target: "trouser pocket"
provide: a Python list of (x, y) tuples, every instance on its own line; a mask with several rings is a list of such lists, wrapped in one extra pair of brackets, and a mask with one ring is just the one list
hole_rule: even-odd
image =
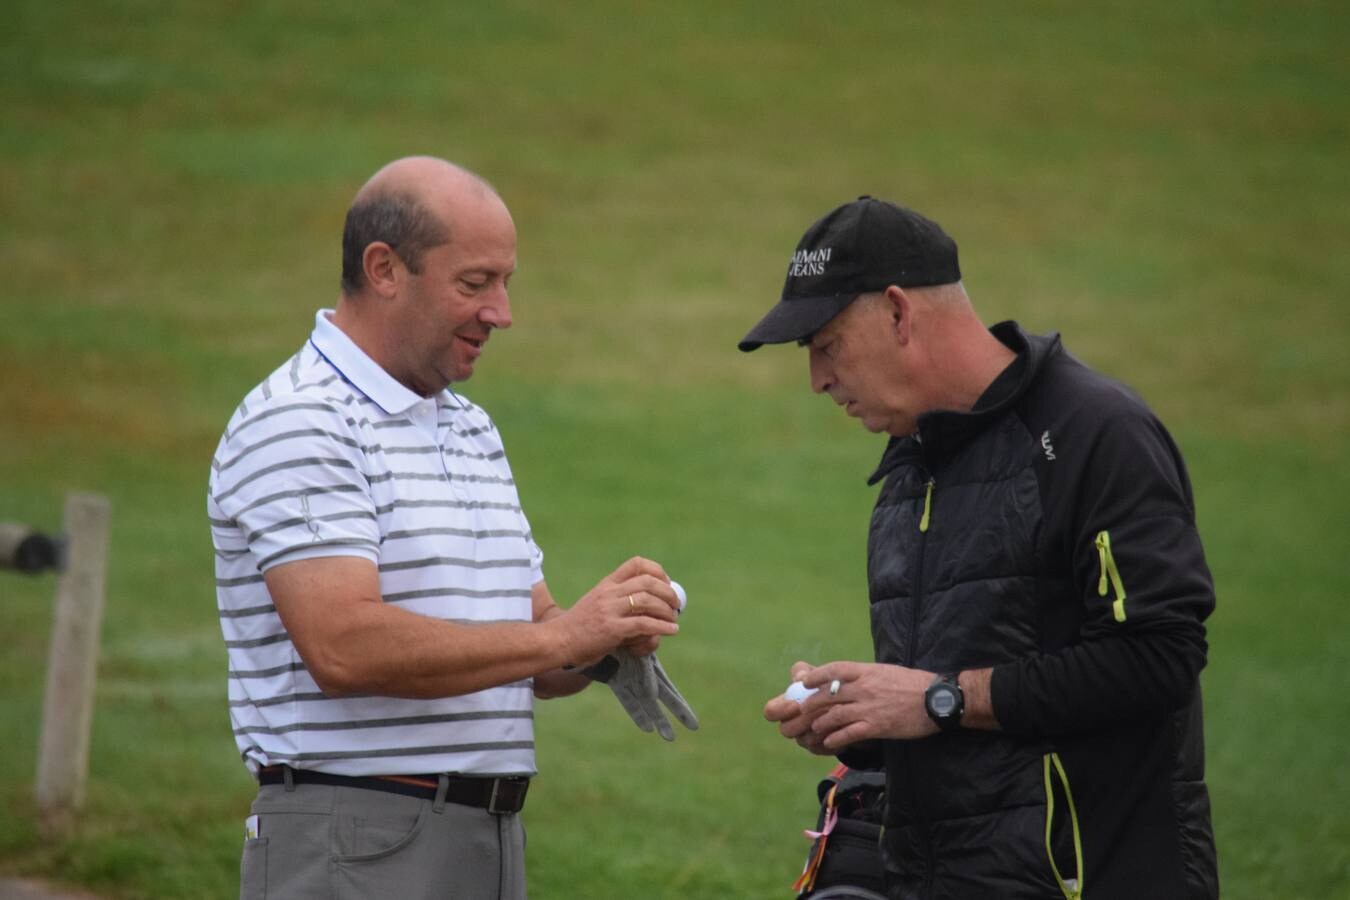
[(241, 859), (241, 881), (240, 896), (241, 900), (265, 900), (267, 893), (267, 884), (266, 871), (268, 838), (263, 836), (246, 840)]
[[(428, 900), (451, 897), (457, 900), (497, 900), (524, 896), (523, 865), (515, 816), (499, 817), (473, 807), (447, 804), (437, 813), (430, 802), (424, 802), (416, 823), (399, 838), (392, 830), (383, 836), (370, 832), (359, 840), (364, 847), (381, 844), (381, 849), (351, 854), (346, 839), (339, 840), (331, 865), (336, 900), (386, 900)], [(511, 831), (512, 841), (503, 842), (503, 831)]]

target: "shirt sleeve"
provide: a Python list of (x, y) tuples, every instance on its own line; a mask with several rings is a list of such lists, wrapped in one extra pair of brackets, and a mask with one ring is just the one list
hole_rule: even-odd
[(1006, 731), (1031, 735), (1064, 734), (1179, 708), (1189, 702), (1208, 654), (1204, 621), (1214, 608), (1214, 590), (1195, 523), (1190, 487), (1180, 454), (1162, 425), (1145, 411), (1131, 411), (1107, 420), (1083, 472), (1076, 501), (1071, 504), (1067, 534), (1072, 546), (1071, 585), (1082, 624), (1076, 641), (1058, 651), (995, 667), (991, 687), (995, 716)]
[(280, 563), (326, 556), (355, 556), (377, 561), (380, 538), (366, 465), (366, 451), (353, 413), (335, 401), (280, 395), (254, 409), (225, 437), (212, 474), (211, 495), (217, 509), (235, 523), (261, 573)]

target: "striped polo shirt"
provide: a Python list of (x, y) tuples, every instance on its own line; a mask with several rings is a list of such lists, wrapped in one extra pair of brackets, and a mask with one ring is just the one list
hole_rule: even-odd
[(209, 481), (208, 513), (213, 536), (219, 618), (228, 653), (230, 714), (239, 750), (251, 772), (274, 763), (350, 776), (453, 772), (481, 775), (534, 775), (532, 683), (526, 680), (452, 698), (327, 697), (317, 686), (283, 626), (261, 575), (274, 565), (314, 557), (357, 556), (377, 564), (383, 601), (413, 613), (460, 623), (532, 619), (532, 586), (542, 579), (542, 554), (533, 540), (496, 427), (482, 409), (448, 390), (424, 399), (398, 383), (330, 321), (331, 310), (321, 310), (309, 342), (246, 396), (231, 419), (216, 450)]

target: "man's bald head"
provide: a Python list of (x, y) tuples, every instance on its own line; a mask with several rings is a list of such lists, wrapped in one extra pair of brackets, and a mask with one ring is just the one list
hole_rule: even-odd
[(498, 197), (491, 185), (478, 175), (442, 159), (426, 156), (414, 156), (393, 161), (376, 172), (357, 193), (347, 214), (342, 238), (342, 292), (349, 297), (357, 294), (365, 287), (364, 256), (366, 247), (378, 241), (389, 245), (413, 274), (421, 274), (422, 255), (429, 249), (449, 242), (452, 230), (454, 210), (464, 198)]

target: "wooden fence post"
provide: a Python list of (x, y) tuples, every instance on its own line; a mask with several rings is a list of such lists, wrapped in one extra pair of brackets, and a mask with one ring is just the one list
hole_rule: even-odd
[(64, 528), (68, 543), (67, 566), (58, 579), (39, 748), (36, 791), (41, 830), (50, 838), (69, 833), (84, 802), (87, 773), (99, 643), (105, 598), (111, 503), (103, 496), (73, 492), (65, 497)]

